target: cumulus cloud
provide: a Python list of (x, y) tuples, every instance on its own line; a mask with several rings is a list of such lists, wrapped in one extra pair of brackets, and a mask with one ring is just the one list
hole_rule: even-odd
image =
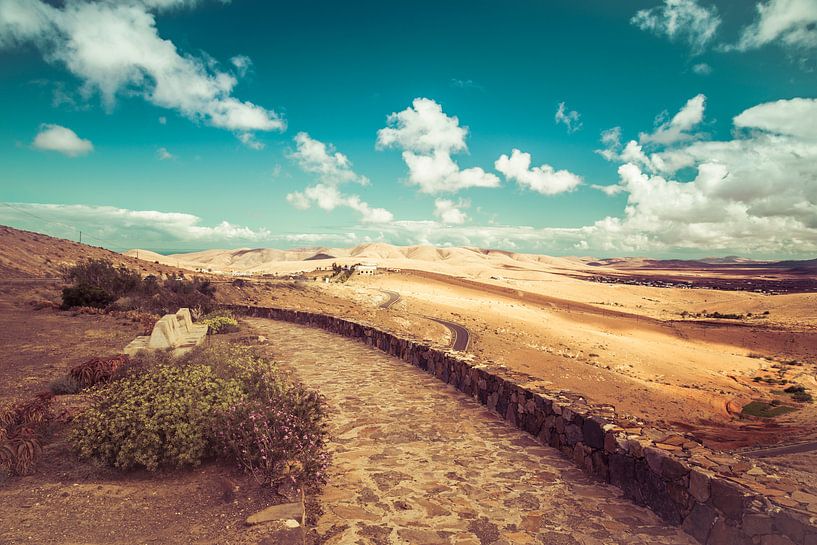
[(530, 154), (514, 148), (510, 157), (504, 154), (495, 162), (495, 168), (510, 181), (514, 181), (521, 187), (526, 188), (545, 195), (553, 195), (574, 190), (582, 182), (582, 178), (566, 170), (555, 170), (552, 166), (545, 164), (531, 168), (532, 159)]
[(244, 134), (259, 131), (279, 131), (285, 128), (284, 120), (275, 112), (248, 101), (242, 101), (231, 95), (238, 81), (233, 74), (215, 68), (212, 62), (179, 52), (175, 44), (159, 36), (153, 10), (195, 4), (191, 2), (167, 0), (116, 2), (94, 2), (87, 0), (69, 0), (59, 7), (37, 0), (0, 0), (0, 47), (32, 44), (38, 48), (48, 62), (62, 65), (83, 81), (82, 91), (87, 95), (98, 91), (107, 107), (112, 107), (118, 95), (124, 93), (139, 95), (156, 106), (175, 110), (192, 120), (202, 120), (213, 126)]
[(568, 133), (576, 132), (582, 128), (582, 123), (580, 120), (580, 114), (574, 110), (567, 110), (566, 107), (565, 102), (560, 102), (554, 117), (557, 124), (565, 124)]
[(387, 119), (387, 127), (378, 130), (377, 143), (378, 149), (397, 147), (403, 149), (402, 157), (409, 170), (409, 183), (419, 186), (421, 192), (433, 194), (444, 192), (453, 192), (472, 187), (499, 187), (498, 177), (478, 167), (463, 169), (450, 157), (454, 153), (467, 151), (466, 139), (468, 132), (467, 127), (460, 126), (458, 118), (446, 115), (439, 104), (433, 100), (424, 98), (415, 98), (410, 108), (390, 114)]
[(696, 137), (690, 131), (703, 121), (706, 98), (702, 93), (688, 100), (686, 104), (669, 120), (663, 122), (651, 133), (640, 133), (640, 142), (643, 144), (660, 144), (667, 145), (691, 139)]
[(771, 43), (778, 43), (787, 47), (802, 48), (812, 48), (817, 47), (817, 3), (813, 0), (769, 0), (765, 2), (760, 2), (756, 5), (757, 17), (752, 24), (743, 29), (741, 36), (737, 44), (729, 49), (747, 50), (758, 48)]
[[(643, 152), (624, 158), (625, 151), (614, 153), (612, 160), (624, 162), (619, 169), (619, 186), (629, 195), (624, 217), (618, 218), (608, 217), (589, 227), (586, 235), (596, 246), (643, 251), (672, 248), (735, 251), (751, 254), (760, 252), (800, 254), (817, 251), (817, 133), (811, 122), (817, 112), (817, 99), (796, 98), (757, 105), (742, 112), (734, 118), (735, 138), (723, 141), (696, 141), (656, 151), (648, 157)], [(694, 169), (698, 174), (691, 182), (672, 179), (681, 169)]]
[(347, 195), (340, 192), (339, 185), (350, 182), (368, 186), (369, 181), (366, 177), (358, 174), (352, 168), (352, 164), (347, 156), (335, 150), (333, 146), (311, 138), (305, 131), (295, 135), (296, 150), (289, 155), (303, 171), (317, 176), (319, 183), (309, 186), (302, 191), (290, 193), (286, 198), (289, 203), (299, 209), (309, 209), (313, 204), (324, 210), (330, 211), (340, 207), (347, 207), (359, 213), (364, 223), (383, 223), (392, 221), (394, 215), (386, 209), (372, 207), (356, 195)]
[(175, 158), (175, 156), (171, 153), (164, 147), (160, 147), (159, 149), (158, 147), (156, 154), (158, 159), (161, 160), (170, 160)]
[(748, 109), (735, 117), (734, 122), (735, 126), (740, 128), (759, 129), (773, 133), (787, 135), (807, 139), (817, 139), (817, 99), (794, 98), (790, 100), (783, 100), (762, 104)]
[(640, 10), (631, 18), (631, 23), (641, 29), (674, 41), (682, 41), (687, 43), (694, 53), (701, 53), (715, 37), (721, 21), (716, 6), (706, 7), (701, 5), (695, 0), (664, 0), (663, 4), (649, 9)]
[(442, 223), (447, 224), (463, 224), (468, 218), (467, 214), (461, 209), (467, 208), (471, 205), (466, 201), (461, 200), (457, 202), (449, 199), (436, 199), (435, 204), (434, 215), (439, 218)]
[(305, 132), (299, 132), (294, 139), (297, 149), (290, 155), (305, 172), (316, 174), (323, 181), (328, 183), (337, 184), (348, 182), (354, 182), (364, 185), (369, 183), (367, 178), (356, 173), (352, 169), (352, 164), (346, 155), (336, 151), (334, 147), (312, 138)]
[(80, 138), (74, 131), (68, 128), (53, 124), (44, 124), (40, 126), (40, 131), (33, 140), (32, 145), (36, 149), (48, 151), (55, 151), (70, 157), (74, 157), (90, 153), (93, 149), (93, 143), (89, 140)]

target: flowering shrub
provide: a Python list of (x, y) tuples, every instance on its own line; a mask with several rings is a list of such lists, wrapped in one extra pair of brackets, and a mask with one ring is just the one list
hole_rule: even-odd
[(223, 455), (233, 459), (262, 485), (276, 485), (288, 481), (299, 487), (316, 489), (325, 483), (325, 473), (331, 459), (326, 448), (325, 406), (319, 395), (296, 384), (289, 384), (282, 388), (271, 387), (261, 396), (245, 400), (223, 411), (216, 435), (217, 442)]
[(240, 383), (234, 380), (226, 380), (216, 376), (210, 367), (203, 365), (190, 365), (184, 366), (160, 365), (143, 373), (124, 377), (120, 380), (100, 386), (93, 392), (94, 398), (93, 405), (78, 417), (70, 438), (80, 456), (124, 469), (141, 466), (153, 471), (161, 465), (197, 465), (212, 452), (212, 416), (226, 410), (241, 400), (243, 395)]
[(213, 343), (209, 348), (195, 350), (176, 360), (165, 354), (137, 358), (119, 368), (112, 381), (92, 389), (94, 404), (76, 420), (70, 438), (80, 455), (123, 469), (139, 466), (154, 470), (161, 465), (196, 465), (207, 456), (217, 455), (236, 464), (253, 475), (260, 484), (275, 485), (288, 482), (300, 488), (317, 489), (325, 480), (325, 472), (330, 460), (326, 446), (325, 405), (322, 397), (298, 384), (282, 373), (273, 362), (258, 355), (252, 348), (228, 343)]
[(238, 322), (235, 318), (227, 316), (217, 316), (213, 317), (204, 317), (197, 323), (208, 326), (208, 333), (214, 334), (234, 332), (238, 330)]

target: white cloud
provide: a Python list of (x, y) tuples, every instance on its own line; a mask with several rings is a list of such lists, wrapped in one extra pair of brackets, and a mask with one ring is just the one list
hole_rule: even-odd
[[(654, 152), (648, 158), (633, 140), (628, 144), (631, 150), (618, 151), (621, 141), (611, 136), (607, 142), (612, 160), (627, 162), (619, 168), (620, 186), (629, 195), (624, 217), (601, 220), (589, 228), (588, 238), (595, 246), (637, 251), (678, 248), (690, 248), (711, 251), (718, 250), (750, 254), (804, 254), (817, 251), (817, 132), (812, 121), (817, 113), (817, 99), (796, 98), (757, 105), (734, 117), (734, 127), (739, 130), (733, 139), (724, 141), (697, 141)], [(680, 169), (697, 169), (696, 179), (687, 182), (671, 179)]]
[(296, 150), (290, 155), (305, 172), (315, 174), (324, 182), (336, 185), (347, 182), (354, 182), (364, 185), (369, 183), (367, 177), (356, 174), (352, 169), (352, 164), (346, 155), (336, 151), (334, 147), (312, 138), (305, 132), (300, 132), (295, 136)]
[(254, 133), (250, 132), (243, 132), (237, 134), (238, 139), (247, 147), (254, 150), (260, 150), (264, 149), (265, 145), (263, 142), (258, 141)]
[(352, 182), (364, 185), (369, 185), (369, 179), (356, 173), (352, 168), (352, 163), (344, 154), (337, 152), (331, 144), (327, 144), (312, 138), (304, 131), (295, 136), (296, 149), (289, 157), (294, 159), (303, 171), (317, 175), (319, 183), (306, 187), (302, 192), (294, 192), (287, 195), (287, 201), (296, 208), (307, 209), (314, 204), (324, 210), (330, 211), (340, 207), (347, 207), (359, 213), (364, 223), (385, 223), (393, 220), (393, 214), (385, 209), (372, 207), (356, 195), (346, 195), (340, 191), (339, 186), (345, 183)]
[(471, 206), (468, 202), (460, 200), (458, 203), (448, 199), (435, 199), (435, 206), (434, 215), (439, 218), (442, 223), (447, 224), (463, 224), (468, 218), (466, 213), (461, 209)]
[(467, 146), (465, 141), (468, 131), (467, 127), (460, 127), (457, 116), (451, 117), (443, 112), (441, 106), (433, 100), (424, 98), (415, 98), (410, 107), (400, 112), (390, 114), (387, 119), (388, 126), (378, 131), (377, 143), (379, 147), (384, 148), (395, 146), (418, 153), (442, 152), (451, 153), (467, 150)]
[(730, 48), (741, 50), (755, 49), (774, 42), (778, 42), (785, 46), (800, 48), (810, 48), (817, 47), (817, 3), (813, 0), (770, 0), (756, 4), (757, 18), (752, 24), (743, 29), (739, 42)]
[(68, 128), (53, 124), (43, 124), (40, 128), (40, 132), (35, 137), (32, 144), (34, 148), (42, 150), (59, 152), (70, 157), (74, 157), (90, 153), (94, 148), (90, 140), (80, 138), (74, 131)]
[(378, 149), (397, 147), (404, 149), (402, 156), (409, 169), (409, 183), (419, 186), (421, 192), (428, 193), (454, 192), (471, 187), (499, 187), (499, 179), (493, 174), (485, 172), (482, 168), (476, 167), (461, 170), (458, 164), (450, 157), (453, 153), (467, 151), (466, 139), (468, 128), (460, 126), (458, 118), (446, 115), (439, 104), (428, 98), (415, 98), (411, 107), (399, 112), (390, 114), (387, 119), (387, 127), (378, 130), (377, 145)]
[(171, 153), (164, 147), (160, 147), (159, 149), (158, 147), (156, 154), (158, 159), (161, 160), (168, 160), (175, 159), (175, 156)]
[(788, 135), (808, 139), (817, 139), (817, 99), (794, 98), (790, 100), (782, 100), (763, 104), (747, 109), (734, 119), (735, 126), (741, 128), (758, 129), (779, 134)]
[(231, 64), (236, 68), (239, 77), (244, 77), (248, 71), (252, 68), (252, 61), (249, 56), (243, 55), (237, 55), (230, 59)]
[(167, 118), (164, 116), (160, 116), (158, 119), (159, 123), (162, 125), (166, 125), (167, 123)]
[(659, 124), (653, 133), (641, 133), (639, 138), (641, 143), (652, 144), (661, 144), (665, 145), (672, 144), (695, 138), (696, 136), (690, 132), (694, 128), (703, 120), (706, 98), (702, 93), (688, 100), (686, 104), (669, 120)]
[(582, 182), (582, 178), (566, 170), (556, 171), (552, 166), (545, 164), (531, 168), (531, 155), (514, 148), (510, 157), (504, 154), (495, 162), (495, 168), (505, 176), (507, 180), (516, 182), (519, 186), (524, 187), (545, 195), (553, 195), (574, 190)]
[(630, 21), (642, 30), (651, 32), (656, 35), (666, 37), (672, 41), (684, 41), (692, 48), (693, 52), (698, 53), (702, 52), (715, 36), (721, 21), (716, 6), (706, 7), (701, 5), (695, 0), (664, 0), (663, 5), (658, 6), (648, 9), (639, 10)]
[(624, 191), (624, 187), (618, 184), (606, 185), (602, 185), (592, 184), (591, 188), (601, 191), (609, 196), (613, 196), (618, 194)]
[(710, 65), (706, 63), (698, 63), (692, 66), (693, 72), (699, 75), (708, 75), (712, 73), (712, 69)]
[(462, 79), (452, 78), (450, 81), (451, 86), (456, 88), (465, 89), (470, 89), (485, 90), (482, 86), (470, 79)]
[(557, 110), (555, 114), (555, 121), (558, 125), (560, 123), (565, 125), (568, 133), (576, 132), (582, 128), (582, 123), (580, 120), (580, 114), (574, 110), (567, 111), (566, 108), (565, 102), (560, 102)]
[(174, 43), (159, 36), (151, 9), (176, 7), (195, 3), (171, 0), (135, 1), (119, 3), (82, 0), (67, 1), (62, 7), (55, 7), (40, 0), (0, 0), (0, 46), (21, 45), (31, 43), (38, 47), (47, 61), (61, 64), (84, 82), (83, 91), (87, 95), (98, 91), (107, 107), (112, 107), (118, 94), (125, 93), (139, 95), (156, 106), (176, 110), (192, 120), (203, 120), (213, 126), (243, 134), (258, 131), (285, 130), (285, 123), (277, 113), (247, 101), (241, 101), (231, 95), (238, 81), (232, 74), (213, 68), (212, 63), (179, 52)]
[[(190, 242), (207, 243), (223, 241), (256, 241), (268, 239), (271, 235), (267, 229), (253, 229), (223, 221), (212, 226), (202, 225), (202, 219), (192, 214), (176, 212), (165, 212), (150, 210), (133, 210), (107, 206), (52, 204), (12, 203), (10, 207), (0, 207), (0, 222), (40, 231), (47, 228), (57, 236), (74, 237), (80, 228), (92, 244), (111, 242), (126, 250), (138, 241), (165, 247), (170, 243), (190, 241)], [(47, 220), (47, 224), (32, 218), (28, 213)]]

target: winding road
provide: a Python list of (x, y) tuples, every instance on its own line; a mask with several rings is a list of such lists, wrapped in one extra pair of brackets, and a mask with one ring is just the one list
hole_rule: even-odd
[[(452, 349), (456, 351), (467, 351), (470, 341), (470, 332), (463, 326), (454, 322), (449, 321), (428, 316), (423, 316), (426, 318), (436, 322), (448, 328), (452, 335)], [(388, 296), (388, 299), (379, 305), (378, 307), (382, 309), (388, 309), (401, 300), (401, 295), (397, 292), (389, 290), (378, 290)]]
[(777, 456), (791, 454), (799, 454), (812, 451), (817, 450), (817, 441), (816, 441), (771, 447), (766, 447), (753, 450), (739, 452), (743, 455), (758, 458)]

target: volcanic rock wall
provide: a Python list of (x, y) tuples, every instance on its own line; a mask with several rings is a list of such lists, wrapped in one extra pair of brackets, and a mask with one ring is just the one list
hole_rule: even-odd
[(619, 488), (636, 503), (648, 506), (667, 522), (681, 526), (701, 543), (707, 545), (817, 545), (817, 526), (813, 515), (817, 512), (817, 497), (786, 486), (742, 458), (715, 452), (683, 436), (643, 427), (637, 421), (616, 415), (611, 407), (590, 405), (574, 394), (550, 391), (530, 383), (532, 378), (500, 367), (492, 368), (450, 352), (398, 337), (370, 326), (330, 316), (286, 309), (239, 306), (231, 306), (232, 310), (249, 316), (281, 320), (317, 327), (361, 341), (423, 369), (494, 410), (511, 424), (535, 436), (542, 442), (559, 450), (587, 473)]

